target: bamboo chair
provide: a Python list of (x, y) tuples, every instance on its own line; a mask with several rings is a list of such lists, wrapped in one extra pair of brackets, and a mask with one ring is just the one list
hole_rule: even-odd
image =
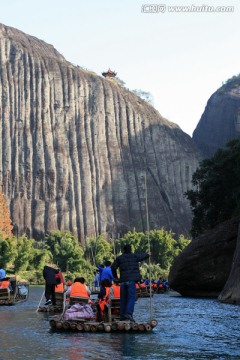
[(4, 300), (9, 301), (11, 297), (10, 293), (10, 289), (6, 288), (1, 288), (0, 291), (0, 300)]
[(120, 298), (113, 298), (109, 300), (108, 315), (108, 321), (110, 322), (121, 319), (120, 318)]
[(83, 304), (88, 304), (89, 300), (88, 298), (84, 297), (77, 297), (79, 296), (72, 297), (70, 296), (69, 306), (70, 305), (72, 305), (76, 303)]

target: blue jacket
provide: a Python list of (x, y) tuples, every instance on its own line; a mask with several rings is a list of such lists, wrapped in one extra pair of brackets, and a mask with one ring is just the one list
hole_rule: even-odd
[(6, 276), (6, 271), (4, 269), (0, 269), (0, 279), (4, 279)]
[(105, 266), (107, 267), (103, 268), (101, 275), (101, 281), (107, 279), (111, 281), (111, 283), (114, 278), (113, 273), (112, 275), (112, 270), (110, 266)]

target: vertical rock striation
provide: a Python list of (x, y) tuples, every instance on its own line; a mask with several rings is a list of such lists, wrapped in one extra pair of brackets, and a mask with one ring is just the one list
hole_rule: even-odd
[(11, 216), (19, 234), (26, 232), (37, 239), (47, 231), (55, 229), (68, 229), (79, 236), (82, 242), (86, 236), (95, 235), (105, 232), (113, 234), (122, 233), (134, 227), (138, 230), (146, 229), (145, 178), (146, 171), (149, 206), (150, 228), (164, 227), (178, 233), (188, 233), (191, 222), (191, 211), (184, 192), (191, 188), (191, 178), (198, 165), (200, 157), (190, 137), (181, 131), (178, 126), (164, 119), (155, 109), (135, 95), (119, 86), (115, 81), (104, 79), (69, 63), (50, 45), (18, 30), (6, 26), (0, 25), (0, 169), (0, 183), (10, 205)]

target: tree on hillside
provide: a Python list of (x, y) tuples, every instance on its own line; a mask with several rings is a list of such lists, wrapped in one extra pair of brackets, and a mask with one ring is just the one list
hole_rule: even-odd
[(6, 268), (8, 264), (14, 263), (14, 262), (17, 257), (17, 240), (15, 237), (11, 238), (10, 237), (6, 238), (3, 238), (1, 235), (3, 234), (0, 234), (0, 262), (4, 264), (2, 265)]
[(12, 222), (10, 218), (9, 210), (8, 210), (4, 196), (0, 190), (0, 233), (2, 236), (4, 238), (13, 236), (12, 231), (13, 227), (11, 224)]
[(113, 256), (113, 249), (110, 243), (105, 240), (103, 234), (100, 235), (96, 237), (98, 238), (91, 237), (87, 237), (86, 240), (86, 245), (84, 253), (84, 257), (89, 260), (91, 264), (92, 264), (96, 267), (98, 265), (102, 264), (107, 260), (112, 260)]
[(27, 270), (31, 263), (32, 263), (34, 256), (35, 250), (33, 246), (34, 240), (32, 239), (28, 239), (26, 235), (22, 235), (17, 241), (17, 251), (18, 255), (14, 263), (15, 265), (15, 271), (17, 272)]
[(211, 229), (218, 224), (234, 216), (239, 215), (240, 211), (240, 138), (230, 141), (225, 149), (219, 149), (212, 158), (203, 160), (200, 165), (200, 166), (193, 176), (192, 182), (195, 188), (186, 192), (186, 196), (190, 200), (190, 204), (193, 212), (193, 217), (191, 234), (195, 237), (201, 234), (206, 230)]
[(166, 231), (162, 228), (158, 230), (151, 230), (149, 233), (149, 242), (147, 232), (136, 232), (135, 230), (132, 232), (129, 231), (124, 237), (116, 241), (116, 245), (117, 253), (120, 252), (122, 247), (127, 243), (131, 243), (133, 252), (140, 253), (149, 252), (149, 246), (150, 244), (151, 259), (151, 263), (159, 265), (161, 269), (165, 270), (169, 270), (174, 258), (191, 242), (187, 238), (186, 240), (182, 234), (177, 241), (174, 238), (174, 234), (170, 231)]
[(142, 99), (149, 103), (149, 104), (153, 105), (153, 97), (151, 93), (149, 92), (144, 91), (140, 89), (135, 89), (131, 91), (133, 92), (133, 93), (138, 96)]
[(53, 262), (58, 265), (62, 272), (71, 271), (69, 272), (77, 271), (81, 271), (87, 266), (84, 257), (83, 259), (84, 252), (82, 247), (75, 236), (68, 231), (54, 231), (45, 236), (45, 248), (51, 252), (53, 258)]

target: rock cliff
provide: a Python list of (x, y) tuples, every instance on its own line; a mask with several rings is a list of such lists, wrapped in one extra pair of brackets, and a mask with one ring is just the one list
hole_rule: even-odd
[(240, 75), (234, 77), (228, 81), (210, 97), (204, 112), (196, 128), (193, 133), (193, 139), (197, 145), (204, 157), (212, 157), (218, 148), (224, 147), (228, 141), (239, 136), (240, 134)]
[[(171, 288), (179, 292), (184, 296), (214, 297), (218, 297), (223, 289), (228, 279), (229, 282), (228, 295), (224, 292), (221, 298), (231, 298), (232, 295), (229, 296), (229, 292), (236, 292), (235, 286), (239, 289), (239, 273), (236, 274), (236, 268), (233, 269), (230, 277), (234, 254), (236, 258), (235, 265), (239, 267), (239, 251), (238, 254), (238, 266), (237, 263), (237, 254), (236, 249), (239, 227), (240, 217), (237, 217), (220, 224), (212, 230), (200, 236), (190, 243), (175, 260), (170, 270), (169, 281)], [(240, 302), (240, 298), (237, 300)]]
[(198, 165), (200, 157), (191, 138), (176, 125), (166, 120), (152, 107), (134, 94), (118, 85), (116, 81), (105, 79), (70, 63), (50, 45), (34, 37), (4, 25), (0, 25), (0, 173), (0, 183), (8, 201), (15, 230), (18, 234), (26, 233), (39, 239), (45, 232), (56, 229), (69, 229), (83, 241), (85, 237), (105, 232), (116, 235), (134, 227), (138, 230), (146, 230), (145, 177), (145, 169), (147, 180), (150, 228), (164, 227), (178, 233), (188, 233), (191, 225), (191, 212), (188, 202), (184, 196), (184, 192), (191, 188), (191, 178)]
[(218, 300), (225, 303), (236, 304), (240, 305), (240, 275), (239, 277), (240, 271), (240, 224), (238, 230), (237, 245), (235, 251), (230, 274), (226, 283), (223, 289), (218, 298)]

